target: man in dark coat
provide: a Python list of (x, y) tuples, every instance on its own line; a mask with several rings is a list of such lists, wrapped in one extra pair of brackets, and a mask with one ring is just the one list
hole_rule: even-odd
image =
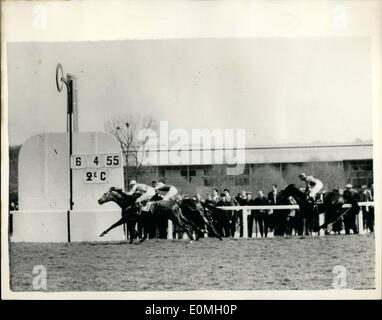
[[(268, 211), (266, 210), (254, 210), (255, 212), (255, 220), (259, 228), (260, 234), (262, 238), (264, 236), (267, 237), (268, 231)], [(267, 205), (268, 203), (267, 199), (264, 195), (262, 190), (258, 191), (257, 197), (253, 200), (253, 205), (258, 206)]]
[[(248, 237), (251, 238), (253, 233), (253, 227), (255, 220), (255, 210), (250, 210), (250, 211), (247, 218), (248, 226)], [(254, 205), (254, 199), (252, 193), (253, 192), (247, 192), (247, 204), (245, 205), (249, 206)]]
[[(228, 221), (228, 225), (226, 228), (227, 232), (226, 236), (228, 237), (229, 236), (234, 237), (236, 228), (237, 218), (237, 214), (235, 210), (228, 210), (227, 213)], [(224, 189), (223, 194), (224, 192), (224, 206), (236, 206), (237, 204), (235, 198), (231, 196), (229, 191), (228, 189)]]
[[(242, 192), (240, 192), (236, 198), (236, 200), (239, 206), (246, 206), (247, 204), (247, 193), (244, 189)], [(240, 232), (240, 237), (243, 237), (243, 210), (239, 210), (238, 215), (238, 220)]]
[(350, 229), (352, 229), (354, 234), (358, 234), (358, 229), (356, 223), (356, 219), (358, 216), (360, 209), (360, 208), (358, 204), (358, 195), (357, 191), (353, 188), (351, 184), (347, 184), (346, 187), (346, 191), (345, 189), (343, 193), (344, 203), (346, 204), (350, 204), (353, 206), (350, 208), (345, 208), (342, 210), (348, 210), (344, 215), (345, 234), (350, 234)]
[[(285, 230), (286, 218), (284, 212), (281, 210), (273, 210), (273, 214), (271, 216), (271, 227), (273, 227), (275, 236), (282, 236), (285, 234)], [(280, 195), (277, 189), (277, 185), (273, 183), (272, 187), (272, 191), (268, 193), (268, 204), (273, 205), (281, 205), (280, 196)]]

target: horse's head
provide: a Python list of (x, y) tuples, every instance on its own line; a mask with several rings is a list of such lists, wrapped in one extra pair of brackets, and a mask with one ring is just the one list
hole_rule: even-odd
[(291, 195), (286, 192), (284, 191), (286, 190), (281, 190), (278, 192), (279, 200), (279, 204), (289, 204), (289, 197), (291, 197)]
[(297, 194), (301, 194), (301, 191), (294, 185), (296, 184), (289, 184), (285, 189), (281, 191), (283, 195), (283, 196), (287, 197), (292, 196)]
[(313, 205), (311, 203), (307, 201), (307, 197), (303, 191), (302, 191), (293, 184), (289, 184), (283, 191), (282, 189), (282, 193), (285, 199), (287, 199), (291, 196), (300, 206), (308, 206), (309, 208)]
[(108, 202), (113, 201), (118, 203), (118, 201), (121, 197), (119, 189), (115, 188), (116, 187), (111, 187), (108, 191), (104, 193), (98, 201), (98, 203), (102, 205), (103, 204)]

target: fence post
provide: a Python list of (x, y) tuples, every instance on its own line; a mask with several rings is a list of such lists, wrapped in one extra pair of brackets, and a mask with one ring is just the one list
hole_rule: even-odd
[(244, 209), (242, 210), (243, 220), (243, 238), (248, 238), (248, 209)]
[[(324, 225), (324, 224), (326, 221), (326, 214), (325, 212), (320, 214), (319, 215), (319, 226)], [(323, 231), (322, 233), (320, 228), (318, 231), (318, 235), (321, 236), (325, 236), (325, 232), (323, 228), (322, 232)]]
[[(255, 230), (255, 238), (258, 238), (258, 220), (260, 213), (259, 211), (257, 214), (254, 214), (254, 218)], [(254, 237), (252, 232), (252, 238)]]
[(173, 225), (171, 220), (168, 220), (167, 235), (167, 239), (173, 239)]
[(360, 206), (360, 210), (358, 216), (358, 221), (359, 229), (358, 227), (359, 234), (363, 234), (365, 232), (363, 222), (363, 213), (362, 206)]

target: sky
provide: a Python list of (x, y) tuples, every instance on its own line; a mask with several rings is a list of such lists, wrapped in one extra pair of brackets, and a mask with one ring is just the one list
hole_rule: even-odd
[(364, 37), (313, 37), (309, 38), (254, 38), (143, 40), (45, 43), (41, 42), (9, 43), (7, 48), (9, 128), (9, 145), (21, 144), (32, 135), (48, 132), (64, 132), (66, 128), (66, 91), (58, 93), (55, 83), (55, 71), (57, 63), (61, 63), (65, 72), (76, 76), (78, 80), (79, 131), (103, 131), (107, 120), (118, 114), (150, 115), (158, 121), (168, 121), (170, 129), (181, 128), (188, 130), (202, 128), (213, 129), (217, 128), (246, 129), (246, 146), (297, 144), (352, 142), (356, 139), (372, 140), (371, 59), (371, 39)]

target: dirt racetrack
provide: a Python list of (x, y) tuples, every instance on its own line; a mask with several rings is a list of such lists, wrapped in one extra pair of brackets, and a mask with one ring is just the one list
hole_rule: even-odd
[(184, 240), (148, 240), (141, 244), (130, 245), (125, 242), (57, 244), (27, 243), (12, 243), (10, 247), (11, 273), (11, 290), (16, 291), (32, 291), (33, 267), (41, 264), (47, 268), (47, 291), (127, 291), (214, 290), (333, 289), (333, 267), (337, 265), (345, 266), (347, 273), (347, 288), (362, 289), (375, 289), (375, 246), (373, 234), (360, 235), (311, 237), (300, 239), (296, 237), (259, 239), (225, 239), (221, 241), (211, 238), (206, 238), (191, 244)]

